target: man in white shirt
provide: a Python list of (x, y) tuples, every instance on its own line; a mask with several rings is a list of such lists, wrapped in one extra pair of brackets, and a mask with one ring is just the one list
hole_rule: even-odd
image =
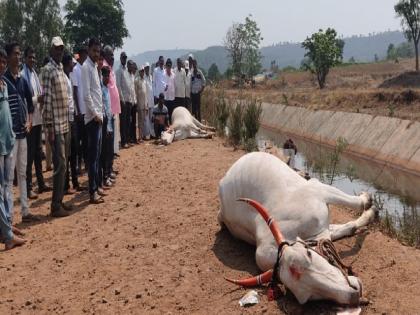
[(167, 107), (170, 121), (171, 121), (172, 113), (175, 108), (175, 75), (172, 69), (172, 62), (170, 58), (168, 58), (166, 62), (166, 67), (164, 75), (165, 88), (164, 92), (165, 102), (165, 106)]
[(38, 191), (39, 193), (51, 191), (51, 188), (46, 185), (43, 177), (42, 168), (42, 121), (41, 108), (43, 99), (42, 94), (42, 90), (39, 78), (34, 68), (36, 58), (34, 49), (31, 46), (25, 49), (24, 54), (25, 62), (21, 74), (26, 80), (32, 93), (32, 100), (34, 107), (34, 112), (32, 118), (32, 128), (27, 135), (27, 167), (26, 171), (27, 193), (28, 198), (35, 199), (39, 196), (32, 190), (32, 165), (35, 164), (35, 170), (38, 186)]
[(98, 39), (89, 39), (88, 57), (83, 65), (82, 70), (83, 97), (86, 107), (85, 122), (88, 139), (88, 171), (89, 183), (90, 203), (97, 204), (104, 202), (102, 198), (105, 194), (102, 189), (100, 189), (99, 166), (99, 162), (101, 150), (102, 127), (103, 119), (103, 111), (102, 92), (99, 75), (97, 68), (97, 63), (100, 56), (101, 45)]
[(127, 66), (130, 78), (130, 98), (131, 106), (130, 110), (129, 139), (129, 145), (132, 145), (137, 143), (136, 127), (137, 121), (137, 108), (136, 103), (137, 105), (135, 86), (135, 77), (137, 70), (137, 65), (134, 61), (130, 60), (129, 60), (127, 64)]
[(147, 133), (150, 138), (150, 134), (146, 128), (146, 122), (148, 119), (148, 105), (146, 99), (147, 95), (146, 88), (146, 82), (144, 77), (145, 71), (142, 65), (139, 70), (139, 74), (135, 79), (135, 88), (137, 105), (138, 119), (139, 141), (140, 143)]
[(175, 108), (179, 106), (186, 107), (185, 98), (186, 100), (186, 79), (187, 81), (186, 73), (182, 66), (183, 66), (182, 62), (180, 58), (178, 58), (177, 61), (177, 67), (174, 71), (175, 75)]
[(165, 92), (166, 83), (165, 82), (164, 78), (165, 74), (164, 63), (164, 58), (165, 57), (161, 56), (159, 58), (158, 65), (159, 66), (154, 69), (153, 78), (153, 86), (154, 104), (156, 105), (158, 102), (159, 96), (160, 94)]
[(152, 113), (154, 106), (153, 84), (153, 80), (152, 76), (150, 72), (150, 64), (147, 62), (144, 67), (145, 72), (146, 92), (146, 101), (148, 109), (148, 120), (146, 114), (145, 129), (143, 136), (147, 139), (145, 140), (149, 140), (149, 137), (155, 137), (153, 124), (152, 121)]
[(82, 172), (81, 166), (82, 158), (85, 164), (85, 169), (87, 169), (87, 135), (84, 120), (84, 116), (86, 112), (85, 104), (83, 98), (83, 85), (81, 79), (81, 71), (83, 64), (87, 58), (88, 54), (87, 48), (83, 46), (77, 50), (79, 57), (78, 62), (71, 73), (70, 78), (72, 82), (76, 114), (76, 119), (78, 128), (77, 133), (78, 138), (77, 141), (78, 145), (77, 156), (79, 172)]
[(121, 146), (123, 148), (128, 148), (129, 139), (130, 113), (131, 115), (132, 100), (130, 101), (131, 90), (130, 87), (130, 75), (127, 68), (127, 56), (125, 52), (121, 52), (120, 59), (121, 64), (119, 68), (116, 72), (116, 80), (120, 98), (121, 105), (120, 124)]
[(78, 147), (77, 142), (78, 138), (77, 133), (77, 127), (75, 117), (76, 116), (75, 105), (73, 94), (73, 88), (72, 83), (70, 77), (74, 67), (78, 62), (69, 54), (65, 53), (62, 61), (64, 73), (66, 74), (67, 81), (68, 87), (68, 99), (69, 113), (70, 135), (70, 154), (67, 161), (66, 168), (66, 177), (64, 186), (64, 190), (65, 194), (71, 194), (73, 193), (70, 188), (70, 174), (72, 182), (73, 189), (77, 191), (82, 191), (85, 189), (80, 186), (78, 181), (77, 166), (77, 149)]
[(184, 66), (186, 74), (186, 97), (185, 101), (186, 105), (186, 107), (191, 113), (191, 72), (189, 66), (189, 62), (187, 59), (184, 63)]

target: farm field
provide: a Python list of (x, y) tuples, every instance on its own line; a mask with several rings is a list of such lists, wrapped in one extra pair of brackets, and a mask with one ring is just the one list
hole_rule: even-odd
[[(314, 78), (309, 72), (295, 71), (280, 72), (277, 77), (259, 84), (253, 89), (246, 89), (242, 90), (232, 89), (232, 85), (227, 82), (222, 83), (222, 87), (227, 90), (227, 95), (233, 98), (252, 96), (265, 102), (274, 103), (280, 103), (285, 105), (305, 107), (315, 110), (325, 110), (353, 112), (396, 117), (404, 119), (420, 121), (420, 76), (409, 72), (413, 70), (414, 64), (414, 59), (402, 59), (397, 63), (389, 61), (367, 64), (356, 64), (333, 68), (327, 78), (327, 87), (320, 91)], [(386, 80), (394, 79), (385, 86), (381, 86)]]

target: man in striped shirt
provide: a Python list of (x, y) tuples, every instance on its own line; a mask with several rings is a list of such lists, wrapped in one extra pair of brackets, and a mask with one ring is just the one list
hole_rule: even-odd
[(52, 149), (54, 170), (53, 177), (53, 192), (51, 206), (51, 215), (54, 217), (63, 217), (68, 216), (68, 211), (72, 211), (72, 207), (63, 204), (64, 190), (67, 161), (69, 155), (70, 137), (69, 115), (68, 94), (68, 85), (67, 78), (63, 70), (62, 60), (64, 51), (64, 43), (60, 37), (54, 37), (52, 40), (50, 54), (51, 57), (49, 62), (45, 67), (43, 72), (41, 84), (44, 92), (44, 102), (43, 115), (44, 125), (47, 131), (49, 141)]
[[(32, 118), (32, 114), (34, 110), (32, 99), (32, 94), (26, 79), (20, 74), (19, 67), (21, 54), (21, 50), (18, 43), (12, 43), (5, 46), (8, 59), (8, 69), (4, 75), (4, 79), (7, 85), (8, 91), (8, 97), (10, 109), (12, 115), (13, 129), (16, 136), (16, 141), (13, 148), (13, 156), (11, 169), (13, 170), (16, 166), (18, 186), (19, 185), (21, 209), (22, 221), (27, 222), (39, 220), (37, 216), (33, 215), (29, 212), (29, 208), (27, 194), (26, 173), (27, 163), (27, 143), (26, 139), (27, 133), (31, 130)], [(12, 197), (12, 182), (9, 183), (10, 194)]]

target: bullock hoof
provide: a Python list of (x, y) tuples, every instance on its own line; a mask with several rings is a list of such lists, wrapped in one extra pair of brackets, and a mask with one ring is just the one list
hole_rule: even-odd
[(362, 206), (361, 210), (367, 210), (371, 208), (373, 203), (372, 195), (366, 192), (362, 192), (360, 195), (360, 196), (362, 199)]

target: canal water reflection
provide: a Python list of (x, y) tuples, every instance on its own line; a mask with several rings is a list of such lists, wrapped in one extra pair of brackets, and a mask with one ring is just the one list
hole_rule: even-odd
[[(420, 238), (420, 177), (402, 172), (383, 165), (379, 165), (366, 160), (343, 154), (339, 155), (339, 160), (333, 178), (332, 177), (331, 157), (335, 153), (331, 149), (321, 145), (299, 139), (300, 138), (292, 138), (298, 149), (298, 153), (295, 159), (295, 167), (309, 173), (311, 177), (317, 178), (322, 182), (330, 184), (332, 179), (332, 185), (349, 194), (358, 194), (363, 191), (368, 192), (375, 196), (376, 204), (384, 210), (380, 212), (382, 217), (389, 216), (393, 226), (399, 230), (405, 229), (404, 224), (409, 223), (414, 225), (413, 229), (418, 229), (413, 233)], [(286, 135), (261, 128), (257, 136), (257, 140), (259, 147), (263, 146), (265, 141), (269, 141), (281, 149), (283, 144), (289, 137)], [(403, 222), (403, 220), (408, 220), (411, 222)]]

